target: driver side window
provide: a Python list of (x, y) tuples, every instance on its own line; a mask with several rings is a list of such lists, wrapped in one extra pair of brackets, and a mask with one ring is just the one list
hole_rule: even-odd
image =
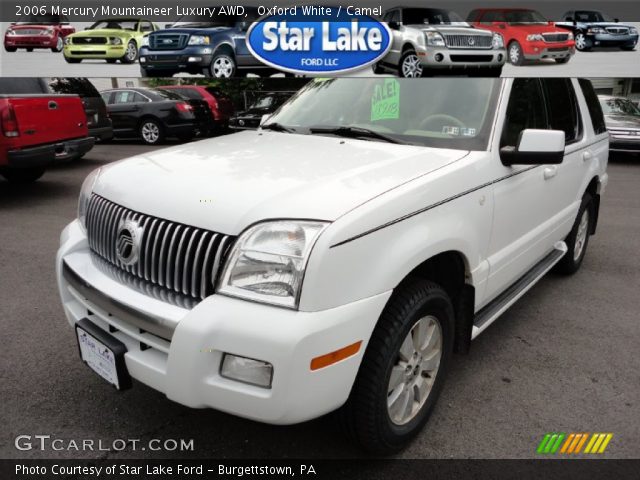
[(535, 78), (524, 78), (514, 80), (507, 109), (503, 132), (501, 138), (500, 147), (510, 146), (515, 147), (517, 146), (520, 134), (524, 129), (548, 129), (547, 116), (545, 108), (545, 102), (540, 80)]

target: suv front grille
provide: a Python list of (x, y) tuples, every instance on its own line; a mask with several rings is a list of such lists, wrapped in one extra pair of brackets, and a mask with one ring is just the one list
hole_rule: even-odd
[(158, 33), (156, 34), (149, 35), (149, 48), (156, 50), (177, 50), (182, 49), (188, 44), (189, 34), (171, 33)]
[(543, 37), (545, 42), (563, 42), (567, 41), (569, 38), (568, 32), (567, 34), (561, 33), (546, 33), (542, 34)]
[[(195, 299), (201, 300), (212, 294), (218, 275), (235, 237), (202, 229), (139, 213), (121, 206), (95, 194), (91, 197), (87, 211), (86, 220), (89, 245), (93, 252), (119, 269), (147, 282)], [(137, 244), (138, 252), (138, 260), (131, 265), (125, 265), (118, 257), (116, 250), (118, 228), (126, 220), (136, 221), (141, 230), (140, 239)]]
[(444, 36), (447, 47), (451, 48), (466, 49), (486, 49), (492, 47), (492, 35), (481, 35), (459, 34), (444, 34)]

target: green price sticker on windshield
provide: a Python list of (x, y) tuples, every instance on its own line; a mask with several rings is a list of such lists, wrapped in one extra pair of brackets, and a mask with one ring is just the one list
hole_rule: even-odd
[(394, 119), (399, 119), (400, 109), (400, 84), (398, 80), (391, 78), (386, 80), (381, 84), (377, 84), (374, 89), (373, 95), (371, 101), (371, 122), (376, 121)]

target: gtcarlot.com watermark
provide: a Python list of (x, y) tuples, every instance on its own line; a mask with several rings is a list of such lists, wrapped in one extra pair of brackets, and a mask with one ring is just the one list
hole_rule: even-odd
[(105, 451), (194, 451), (194, 439), (152, 439), (146, 440), (127, 438), (119, 438), (111, 440), (95, 439), (69, 439), (57, 438), (51, 435), (41, 434), (32, 435), (25, 434), (15, 437), (14, 444), (16, 449), (20, 451), (76, 451), (80, 452)]

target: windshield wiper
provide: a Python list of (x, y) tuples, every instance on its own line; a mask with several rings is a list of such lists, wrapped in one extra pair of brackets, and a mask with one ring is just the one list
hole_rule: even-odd
[(399, 144), (408, 144), (388, 135), (369, 129), (361, 127), (338, 126), (334, 127), (328, 127), (310, 127), (309, 132), (313, 134), (331, 134), (351, 138), (368, 138), (380, 140), (390, 143)]
[(286, 126), (276, 122), (272, 122), (272, 123), (265, 124), (259, 127), (262, 129), (266, 130), (270, 130), (280, 132), (292, 133), (296, 131), (294, 128)]

